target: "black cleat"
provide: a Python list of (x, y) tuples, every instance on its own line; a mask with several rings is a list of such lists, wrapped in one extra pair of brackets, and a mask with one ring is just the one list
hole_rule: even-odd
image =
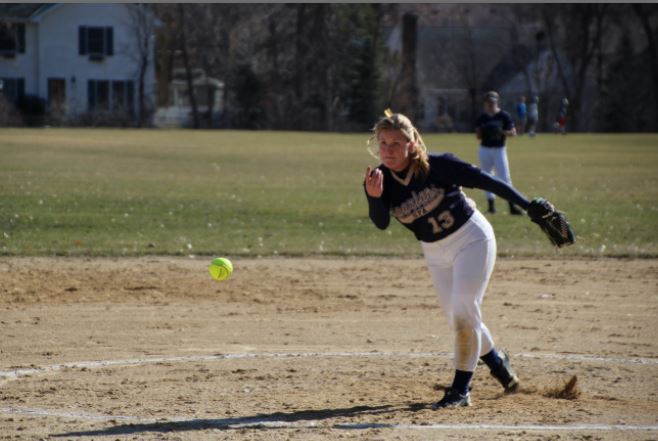
[(488, 202), (488, 213), (495, 214), (496, 212), (494, 199), (489, 199)]
[(445, 394), (443, 398), (432, 406), (432, 410), (436, 410), (444, 408), (457, 407), (465, 407), (470, 406), (470, 393), (461, 394), (452, 388), (448, 388), (445, 390)]
[(508, 353), (503, 350), (499, 352), (502, 359), (502, 365), (498, 369), (490, 371), (492, 376), (498, 380), (505, 390), (505, 393), (513, 393), (518, 390), (520, 383), (519, 379), (516, 375), (511, 367), (510, 359)]

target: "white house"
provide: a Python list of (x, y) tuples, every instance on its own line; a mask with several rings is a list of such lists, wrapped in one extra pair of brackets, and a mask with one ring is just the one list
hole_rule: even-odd
[[(44, 99), (50, 109), (72, 118), (88, 115), (120, 113), (134, 117), (139, 113), (139, 98), (140, 76), (143, 78), (145, 108), (153, 108), (155, 100), (154, 35), (149, 29), (140, 47), (138, 27), (157, 26), (158, 22), (149, 12), (133, 4), (36, 4), (15, 3), (0, 5), (0, 76), (4, 95), (12, 102), (22, 95), (35, 95)], [(150, 18), (138, 25), (136, 19), (141, 12)], [(141, 76), (141, 65), (147, 65)]]
[[(154, 116), (153, 124), (157, 127), (169, 128), (178, 127), (193, 127), (192, 107), (190, 102), (185, 69), (178, 68), (173, 70), (173, 78), (169, 86), (169, 102), (167, 106), (158, 108)], [(202, 68), (194, 68), (192, 72), (193, 93), (196, 99), (197, 111), (204, 119), (203, 124), (209, 127), (217, 127), (220, 123), (224, 108), (223, 101), (224, 83), (216, 78), (208, 77)]]

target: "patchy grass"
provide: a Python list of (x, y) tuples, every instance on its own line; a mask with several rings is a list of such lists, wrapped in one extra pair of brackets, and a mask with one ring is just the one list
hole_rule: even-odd
[[(49, 129), (0, 129), (0, 253), (7, 255), (131, 255), (154, 254), (289, 255), (329, 254), (348, 255), (420, 255), (419, 247), (410, 232), (394, 222), (388, 231), (380, 232), (369, 221), (361, 183), (366, 166), (377, 162), (366, 151), (367, 134), (164, 130)], [(578, 243), (568, 249), (554, 250), (535, 224), (524, 217), (509, 217), (506, 205), (499, 201), (499, 213), (489, 217), (497, 233), (499, 254), (521, 256), (658, 256), (658, 135), (542, 135), (532, 139), (525, 137), (510, 140), (508, 151), (514, 185), (529, 197), (544, 195), (566, 213), (578, 235)], [(451, 151), (466, 160), (477, 164), (477, 143), (473, 135), (427, 135), (426, 140), (432, 151)], [(481, 190), (465, 190), (481, 206), (486, 205)]]

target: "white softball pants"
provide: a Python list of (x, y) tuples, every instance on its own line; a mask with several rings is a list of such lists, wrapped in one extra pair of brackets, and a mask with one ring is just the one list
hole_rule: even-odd
[(485, 291), (494, 267), (496, 256), (496, 243), (493, 229), (488, 220), (476, 209), (471, 218), (458, 230), (444, 239), (432, 243), (420, 242), (441, 308), (455, 332), (454, 363), (457, 370), (474, 372), (479, 358), (493, 349), (494, 345), (491, 333), (482, 321), (481, 307)]
[[(499, 148), (489, 148), (480, 146), (479, 154), (480, 168), (487, 173), (493, 174), (507, 183), (512, 185), (508, 160), (506, 152), (506, 146)], [(487, 200), (491, 200), (495, 198), (494, 194), (490, 192), (485, 192)]]

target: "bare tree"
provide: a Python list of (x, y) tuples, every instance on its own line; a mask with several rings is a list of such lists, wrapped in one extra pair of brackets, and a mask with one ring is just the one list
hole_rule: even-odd
[[(279, 7), (271, 4), (266, 8), (260, 5), (222, 4), (201, 3), (186, 5), (186, 19), (195, 26), (187, 28), (187, 36), (188, 56), (195, 67), (201, 67), (208, 77), (217, 78), (224, 82), (224, 112), (228, 104), (227, 94), (230, 89), (231, 73), (234, 67), (235, 55), (232, 51), (243, 52), (246, 59), (250, 56), (252, 43), (260, 38), (259, 33), (255, 31), (255, 23), (242, 22), (253, 14), (255, 19), (263, 13)], [(216, 90), (212, 87), (205, 87), (206, 99), (206, 108), (201, 116), (208, 127), (214, 124), (212, 119), (215, 103), (214, 98)], [(240, 35), (241, 28), (245, 28), (249, 33)], [(239, 48), (240, 44), (249, 48)]]
[(124, 5), (128, 8), (130, 19), (130, 25), (135, 45), (126, 53), (137, 62), (137, 73), (138, 111), (137, 118), (138, 126), (142, 127), (146, 122), (151, 110), (146, 102), (145, 78), (149, 68), (154, 64), (154, 51), (153, 49), (155, 32), (158, 25), (158, 20), (154, 13), (147, 5), (141, 4), (130, 4)]
[(467, 88), (471, 110), (471, 120), (474, 121), (479, 112), (479, 90), (482, 80), (482, 70), (476, 55), (476, 47), (473, 35), (473, 29), (468, 23), (464, 29), (466, 34), (462, 45), (464, 49), (460, 62), (463, 73), (463, 79)]
[(402, 18), (402, 48), (401, 57), (400, 88), (397, 103), (399, 111), (405, 113), (415, 120), (418, 104), (417, 63), (418, 17), (415, 13), (406, 12)]
[[(580, 127), (581, 123), (580, 119), (583, 102), (583, 96), (591, 63), (598, 47), (603, 34), (608, 6), (607, 4), (574, 4), (561, 6), (549, 5), (542, 6), (542, 16), (549, 42), (564, 89), (566, 95), (569, 99), (573, 113), (574, 126)], [(562, 57), (562, 53), (566, 54), (573, 68), (573, 75), (569, 75)], [(575, 37), (572, 32), (576, 32)]]
[(480, 111), (480, 101), (479, 97), (481, 93), (485, 75), (488, 73), (485, 68), (486, 60), (482, 56), (475, 38), (475, 28), (471, 18), (471, 5), (462, 5), (456, 11), (456, 18), (461, 28), (456, 46), (459, 48), (458, 55), (455, 60), (455, 63), (461, 78), (463, 86), (467, 91), (470, 108), (470, 122), (475, 120)]
[(193, 124), (194, 128), (200, 128), (200, 122), (198, 109), (194, 87), (192, 71), (191, 65), (189, 57), (188, 48), (185, 9), (183, 3), (178, 3), (178, 29), (179, 45), (181, 52), (186, 75), (186, 79), (188, 91), (188, 97), (192, 108)]
[[(170, 32), (160, 34), (162, 38), (158, 53), (159, 78), (170, 76), (177, 63), (190, 73), (195, 67), (202, 67), (207, 75), (224, 81), (224, 125), (231, 126), (309, 130), (339, 130), (348, 127), (354, 106), (369, 109), (364, 103), (373, 101), (378, 95), (374, 85), (372, 94), (354, 92), (377, 83), (375, 62), (377, 47), (378, 18), (377, 9), (369, 5), (325, 4), (192, 4), (188, 5), (157, 5)], [(211, 107), (201, 115), (200, 98), (196, 95), (198, 118), (205, 120), (212, 112)], [(190, 104), (194, 107), (193, 96), (190, 92)]]
[(656, 11), (655, 5), (651, 5), (647, 6), (642, 4), (633, 4), (633, 8), (641, 24), (646, 37), (649, 50), (650, 59), (653, 76), (652, 86), (653, 90), (654, 106), (657, 117), (658, 115), (658, 47), (655, 36), (656, 30), (651, 25), (650, 21), (652, 16)]
[[(295, 48), (295, 96), (297, 105), (300, 106), (306, 101), (305, 94), (306, 88), (304, 82), (306, 77), (305, 72), (305, 64), (306, 54), (308, 50), (307, 46), (307, 42), (304, 37), (307, 18), (306, 17), (306, 4), (301, 3), (296, 6), (297, 10)], [(303, 122), (303, 113), (300, 108), (295, 114), (296, 122), (296, 128), (302, 128)]]

